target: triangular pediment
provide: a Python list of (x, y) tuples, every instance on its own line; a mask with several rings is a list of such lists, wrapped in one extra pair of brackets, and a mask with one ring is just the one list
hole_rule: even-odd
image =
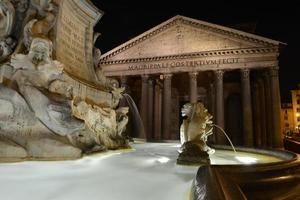
[(280, 45), (281, 43), (273, 40), (237, 30), (201, 21), (178, 15), (136, 37), (106, 53), (101, 57), (103, 61), (130, 60), (129, 59), (147, 58), (160, 57), (172, 55), (187, 55), (193, 53), (226, 50), (257, 48), (268, 47), (275, 47)]

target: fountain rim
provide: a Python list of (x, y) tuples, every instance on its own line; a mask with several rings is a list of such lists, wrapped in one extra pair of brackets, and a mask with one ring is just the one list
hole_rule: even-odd
[[(251, 166), (268, 167), (277, 165), (279, 166), (289, 164), (296, 163), (296, 165), (300, 165), (300, 155), (290, 151), (282, 149), (266, 148), (247, 147), (241, 146), (235, 146), (236, 151), (239, 152), (251, 153), (263, 155), (268, 156), (272, 156), (282, 160), (282, 161), (273, 162), (265, 163), (242, 164), (228, 164), (224, 165), (220, 164), (210, 164), (213, 166), (228, 166), (232, 167)], [(138, 141), (144, 143), (159, 143), (164, 144), (177, 143), (180, 141), (176, 140), (151, 140), (139, 138), (133, 138), (134, 141)], [(216, 149), (217, 150), (226, 150), (233, 151), (231, 146), (227, 145), (217, 145), (209, 144), (209, 146)]]
[[(268, 148), (264, 147), (263, 148), (259, 147), (258, 148), (254, 147), (236, 146), (235, 147), (236, 150), (242, 152), (255, 153), (259, 154), (272, 156), (283, 160), (284, 161), (288, 161), (297, 160), (300, 155), (297, 154), (293, 152), (283, 149)], [(160, 144), (166, 143), (164, 144), (176, 143), (180, 144), (180, 140), (154, 140), (143, 138), (132, 138), (134, 142), (149, 143), (162, 143)], [(231, 146), (229, 145), (224, 145), (208, 144), (210, 147), (221, 150), (226, 150), (233, 151)], [(275, 154), (273, 153), (276, 152)], [(286, 157), (289, 156), (288, 158)], [(278, 161), (281, 162), (283, 161)]]
[[(242, 164), (228, 164), (224, 165), (220, 164), (214, 164), (210, 166), (218, 167), (227, 168), (227, 167), (231, 169), (233, 168), (245, 171), (261, 171), (270, 170), (270, 168), (274, 169), (275, 170), (279, 170), (288, 167), (300, 166), (300, 156), (297, 154), (293, 152), (281, 149), (265, 148), (254, 148), (249, 147), (235, 146), (237, 152), (241, 152), (259, 154), (268, 156), (272, 156), (283, 160), (281, 161), (265, 163)], [(232, 151), (232, 147), (225, 145), (209, 145), (212, 147), (218, 150), (227, 150)]]

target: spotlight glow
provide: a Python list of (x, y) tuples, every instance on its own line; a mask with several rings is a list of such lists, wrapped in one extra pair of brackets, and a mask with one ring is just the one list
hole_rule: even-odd
[(158, 162), (163, 163), (167, 163), (170, 159), (167, 157), (161, 157), (157, 159)]
[(256, 158), (243, 156), (244, 157), (240, 156), (235, 156), (236, 159), (242, 163), (247, 164), (252, 164), (257, 163), (257, 159)]
[(175, 144), (177, 145), (173, 145), (170, 147), (180, 148), (181, 146), (181, 144)]

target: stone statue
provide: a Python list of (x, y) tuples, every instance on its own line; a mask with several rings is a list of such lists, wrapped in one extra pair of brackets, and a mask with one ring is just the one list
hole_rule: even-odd
[(25, 16), (27, 16), (26, 12), (29, 6), (29, 1), (31, 0), (1, 0), (0, 3), (0, 63), (4, 63), (8, 61), (10, 56), (15, 52), (18, 47), (19, 38), (21, 38), (23, 26), (23, 23), (27, 17)]
[(31, 0), (31, 5), (37, 10), (39, 15), (42, 16), (43, 16), (47, 15), (46, 12), (51, 11), (53, 9), (54, 3), (53, 5), (52, 0)]
[(209, 154), (214, 154), (215, 150), (211, 148), (206, 144), (208, 136), (212, 134), (213, 127), (212, 126), (212, 117), (202, 103), (188, 103), (183, 106), (182, 111), (182, 116), (187, 118), (183, 120), (183, 122), (180, 128), (180, 138), (182, 146), (181, 147), (179, 156), (177, 162), (185, 164), (191, 163), (196, 164), (202, 163), (203, 164), (209, 163)]
[(21, 54), (17, 54), (12, 57), (10, 64), (13, 72), (8, 85), (0, 85), (0, 148), (5, 150), (0, 152), (0, 159), (10, 158), (67, 159), (80, 157), (84, 152), (88, 153), (101, 150), (123, 148), (128, 147), (127, 140), (123, 133), (128, 120), (126, 114), (129, 108), (121, 108), (116, 111), (117, 104), (121, 94), (122, 89), (115, 88), (115, 93), (114, 102), (112, 107), (102, 107), (90, 104), (85, 101), (74, 98), (72, 91), (72, 85), (69, 84), (70, 77), (63, 72), (63, 65), (57, 61), (52, 60), (51, 56), (52, 52), (52, 41), (42, 38), (34, 38), (31, 44), (29, 53), (27, 55)]
[(0, 62), (1, 62), (7, 59), (10, 54), (12, 54), (13, 51), (16, 46), (16, 41), (11, 36), (12, 31), (14, 26), (15, 18), (15, 9), (13, 5), (10, 1), (6, 0), (2, 0), (1, 2), (0, 0)]
[[(104, 86), (105, 89), (111, 90), (112, 88), (114, 97), (119, 96), (118, 93), (125, 91), (123, 90), (117, 91), (116, 89), (119, 85), (118, 81), (114, 79), (106, 77), (103, 72), (99, 64), (100, 64), (101, 51), (97, 48), (94, 45), (93, 51), (93, 55), (94, 59), (93, 59), (95, 71), (98, 83), (100, 85)], [(98, 33), (95, 33), (94, 36), (94, 44), (99, 36), (102, 34)], [(117, 98), (118, 100), (116, 101), (119, 101), (119, 97)]]
[[(55, 24), (56, 20), (56, 12), (57, 12), (54, 5), (47, 0), (42, 0), (44, 1), (32, 1), (33, 5), (37, 8), (38, 8), (38, 13), (40, 13), (42, 17), (41, 19), (35, 19), (37, 18), (32, 19), (25, 25), (24, 30), (24, 41), (23, 41), (26, 48), (29, 49), (32, 39), (32, 38), (37, 37), (44, 37), (52, 39), (49, 33), (53, 28)], [(41, 4), (36, 4), (39, 3)]]
[(10, 38), (12, 37), (8, 37), (6, 38), (1, 40), (0, 43), (0, 62), (2, 62), (4, 60), (8, 58), (8, 56), (12, 54), (15, 47), (16, 47), (17, 43), (15, 40), (16, 39)]
[[(119, 102), (122, 97), (123, 88), (119, 88), (119, 83), (114, 79), (105, 77), (99, 65), (99, 61), (101, 54), (100, 50), (84, 42), (92, 42), (92, 40), (83, 40), (85, 55), (93, 55), (85, 58), (95, 62), (88, 62), (83, 66), (74, 66), (80, 68), (83, 72), (90, 71), (94, 72), (96, 80), (89, 84), (87, 79), (80, 79), (80, 75), (74, 76), (75, 71), (66, 70), (67, 61), (54, 61), (53, 57), (57, 58), (57, 49), (53, 49), (61, 40), (55, 40), (58, 15), (58, 9), (64, 10), (58, 1), (44, 0), (2, 0), (0, 4), (0, 63), (0, 121), (0, 160), (11, 161), (23, 159), (45, 159), (49, 160), (64, 159), (73, 159), (81, 157), (84, 153), (88, 153), (110, 149), (128, 148), (128, 137), (124, 134), (128, 120), (128, 107), (119, 107)], [(92, 24), (97, 22), (101, 14), (92, 5), (89, 10), (95, 18), (89, 18), (90, 23), (80, 25), (92, 30)], [(75, 3), (71, 0), (61, 0), (82, 8), (87, 9), (86, 4), (90, 4), (90, 1)], [(89, 32), (82, 32), (81, 38), (90, 38)], [(67, 40), (72, 40), (71, 35), (65, 35)], [(76, 32), (76, 27), (70, 26), (71, 31)], [(94, 37), (94, 42), (100, 34), (96, 33)], [(68, 46), (68, 51), (73, 51), (72, 47)], [(80, 18), (86, 13), (81, 13)]]
[(126, 135), (125, 134), (126, 126), (128, 123), (128, 116), (127, 116), (129, 109), (128, 107), (121, 107), (116, 110), (117, 118), (117, 135), (121, 137), (121, 138), (126, 137), (128, 136)]
[[(125, 130), (124, 128), (128, 121), (127, 116), (122, 120), (122, 116), (126, 115), (128, 111), (128, 108), (123, 108), (126, 112), (119, 110), (116, 111), (111, 108), (102, 108), (96, 105), (90, 105), (83, 101), (76, 102), (76, 99), (72, 104), (73, 115), (79, 119), (83, 120), (88, 128), (94, 136), (97, 144), (102, 144), (105, 148), (112, 149), (116, 149), (122, 146), (126, 147), (127, 143), (122, 134)], [(111, 134), (106, 134), (109, 132)]]
[(13, 28), (14, 23), (15, 19), (15, 10), (13, 4), (8, 0), (1, 0), (0, 3), (0, 38), (4, 38), (10, 35)]

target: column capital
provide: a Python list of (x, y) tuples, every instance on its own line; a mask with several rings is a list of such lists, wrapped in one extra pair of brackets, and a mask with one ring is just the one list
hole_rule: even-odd
[(155, 79), (154, 82), (155, 80), (155, 85), (159, 86), (161, 89), (163, 86), (163, 84), (160, 79)]
[(265, 78), (269, 77), (269, 71), (267, 70), (263, 70), (262, 74), (261, 72), (263, 78), (265, 79)]
[(269, 69), (269, 74), (271, 77), (278, 76), (279, 68), (279, 66), (275, 66), (270, 68)]
[(188, 72), (190, 76), (197, 76), (198, 74), (198, 72)]
[(190, 78), (194, 80), (195, 79), (197, 79), (198, 72), (189, 72), (189, 74)]
[(173, 75), (174, 74), (168, 73), (164, 74), (163, 73), (163, 78), (166, 79), (171, 79)]
[(127, 81), (128, 77), (126, 76), (120, 76), (120, 80), (121, 84), (126, 85), (127, 83)]
[(153, 85), (154, 83), (154, 81), (151, 77), (149, 80), (148, 78), (148, 83), (149, 85)]
[(223, 70), (215, 70), (214, 73), (217, 80), (223, 80), (223, 76), (224, 72)]
[(249, 79), (250, 74), (250, 70), (247, 68), (243, 69), (241, 69), (242, 79)]
[(149, 77), (149, 75), (148, 74), (145, 74), (141, 75), (141, 77), (143, 82), (147, 82)]

